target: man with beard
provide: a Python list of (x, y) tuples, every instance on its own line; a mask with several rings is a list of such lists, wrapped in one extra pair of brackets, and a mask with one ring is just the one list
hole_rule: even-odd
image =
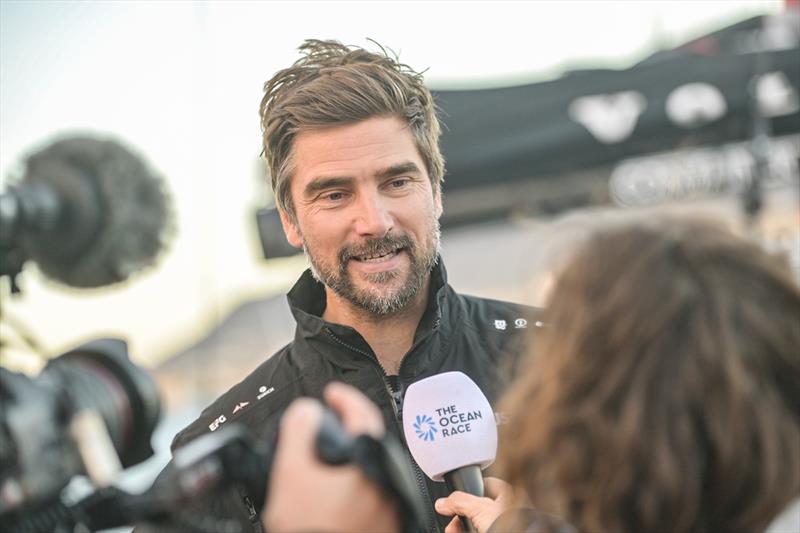
[[(295, 339), (202, 412), (200, 418), (176, 436), (172, 449), (225, 424), (241, 422), (261, 439), (273, 441), (282, 411), (297, 397), (322, 398), (322, 391), (330, 381), (343, 381), (362, 391), (381, 409), (387, 431), (402, 437), (401, 415), (405, 389), (411, 383), (434, 374), (457, 370), (472, 377), (492, 403), (501, 391), (509, 364), (522, 352), (528, 324), (533, 324), (532, 310), (508, 303), (457, 294), (448, 284), (439, 253), (439, 218), (442, 211), (441, 186), (445, 166), (438, 145), (440, 130), (431, 95), (419, 74), (385, 54), (344, 46), (337, 42), (309, 40), (300, 47), (303, 57), (268, 81), (260, 108), (264, 152), (270, 172), (272, 186), (288, 242), (304, 250), (311, 266), (287, 295), (297, 326)], [(259, 528), (259, 505), (241, 491), (232, 491), (208, 508), (216, 516), (239, 519), (249, 529)], [(448, 494), (444, 484), (431, 482), (418, 471), (419, 489), (429, 502)], [(430, 505), (427, 530), (439, 530), (448, 520), (437, 516)]]

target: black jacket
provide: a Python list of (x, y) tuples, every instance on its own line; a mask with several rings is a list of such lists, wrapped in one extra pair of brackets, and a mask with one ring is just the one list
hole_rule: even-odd
[[(413, 345), (402, 361), (398, 377), (387, 376), (370, 347), (355, 329), (327, 322), (321, 318), (326, 302), (324, 288), (307, 270), (288, 294), (288, 301), (297, 323), (295, 339), (279, 351), (205, 409), (197, 420), (177, 434), (172, 443), (173, 450), (199, 436), (235, 421), (243, 424), (260, 439), (273, 440), (280, 415), (292, 400), (302, 396), (320, 398), (325, 384), (335, 379), (353, 385), (373, 400), (382, 412), (388, 431), (402, 437), (402, 401), (406, 387), (417, 380), (447, 371), (460, 370), (476, 382), (493, 405), (512, 371), (518, 355), (522, 352), (528, 337), (526, 333), (537, 327), (538, 310), (509, 303), (457, 294), (447, 283), (445, 270), (441, 262), (432, 273), (429, 303), (417, 329)], [(239, 494), (231, 494), (228, 502), (216, 501), (214, 512), (242, 521), (257, 519)], [(419, 489), (427, 491), (430, 501), (448, 495), (444, 483), (436, 483), (417, 472), (427, 483)], [(448, 520), (436, 515), (431, 504), (429, 529), (435, 529), (433, 517), (437, 517), (441, 530)], [(254, 502), (257, 509), (262, 502)]]

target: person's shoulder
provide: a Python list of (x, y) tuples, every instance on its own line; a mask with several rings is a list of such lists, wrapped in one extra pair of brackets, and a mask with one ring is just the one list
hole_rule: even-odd
[[(459, 295), (461, 309), (451, 325), (453, 336), (452, 342), (456, 352), (460, 354), (460, 364), (466, 373), (480, 383), (487, 397), (496, 398), (498, 393), (510, 382), (520, 362), (528, 352), (531, 340), (536, 336), (542, 324), (542, 309), (512, 302), (469, 295)], [(478, 381), (479, 376), (484, 376), (483, 381)]]
[(536, 307), (502, 300), (459, 294), (462, 310), (458, 317), (457, 330), (463, 341), (476, 348), (476, 352), (484, 355), (494, 364), (500, 360), (511, 359), (516, 360), (518, 356), (525, 352), (531, 338), (535, 336), (543, 324), (543, 310)]
[(250, 428), (257, 431), (260, 427), (271, 423), (270, 419), (282, 412), (287, 403), (297, 396), (297, 384), (302, 378), (302, 372), (293, 362), (291, 355), (293, 344), (289, 343), (263, 362), (238, 383), (221, 395), (203, 410), (198, 418), (175, 435), (171, 445), (172, 451), (206, 433), (215, 431), (224, 425), (234, 422), (243, 422)]

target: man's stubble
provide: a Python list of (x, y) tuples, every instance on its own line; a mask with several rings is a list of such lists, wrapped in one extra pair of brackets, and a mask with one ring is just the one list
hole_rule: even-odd
[[(424, 285), (429, 274), (437, 263), (440, 252), (440, 229), (438, 219), (432, 214), (429, 218), (425, 242), (421, 244), (407, 234), (394, 235), (390, 233), (382, 237), (369, 239), (357, 244), (344, 246), (337, 255), (335, 268), (318, 261), (311, 246), (303, 235), (303, 250), (311, 266), (311, 271), (315, 278), (354, 306), (376, 317), (386, 317), (403, 311), (415, 297)], [(409, 257), (409, 266), (406, 280), (396, 288), (387, 292), (381, 290), (381, 286), (387, 286), (403, 273), (395, 271), (388, 271), (365, 275), (363, 281), (371, 285), (359, 288), (353, 280), (348, 267), (349, 260), (354, 256), (377, 255), (393, 250), (402, 247)]]

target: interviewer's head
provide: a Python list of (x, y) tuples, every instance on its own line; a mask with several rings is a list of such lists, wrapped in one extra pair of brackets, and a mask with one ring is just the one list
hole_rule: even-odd
[(500, 442), (512, 443), (501, 452), (501, 475), (527, 492), (536, 506), (560, 514), (583, 531), (760, 531), (800, 492), (800, 292), (787, 265), (754, 245), (712, 224), (669, 218), (612, 229), (591, 238), (560, 274), (548, 306), (545, 332), (539, 336), (525, 371), (505, 399), (509, 419)]

